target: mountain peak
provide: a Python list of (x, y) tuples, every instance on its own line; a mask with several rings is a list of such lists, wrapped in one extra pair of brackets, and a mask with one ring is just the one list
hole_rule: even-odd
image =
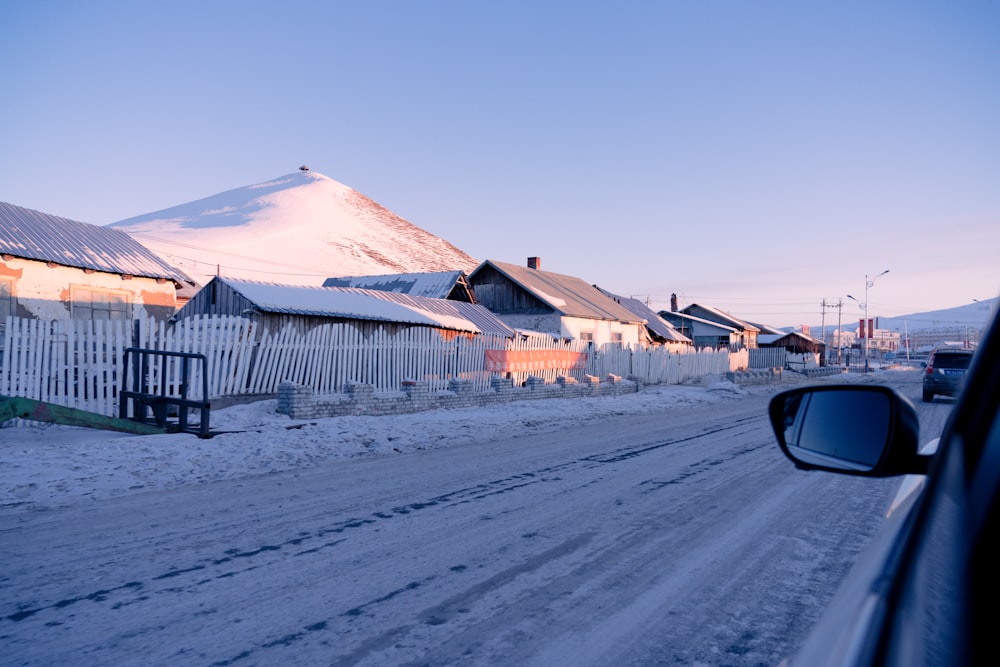
[(217, 272), (230, 277), (319, 286), (326, 278), (335, 276), (452, 270), (470, 271), (478, 262), (436, 235), (421, 229), (353, 189), (321, 173), (302, 169), (272, 180), (219, 193), (195, 201), (113, 223), (112, 227), (125, 231), (172, 264), (204, 283)]

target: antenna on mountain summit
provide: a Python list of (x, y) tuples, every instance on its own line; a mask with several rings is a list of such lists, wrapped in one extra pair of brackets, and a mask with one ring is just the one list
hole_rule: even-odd
[(309, 167), (307, 165), (303, 165), (299, 167), (299, 169), (300, 171), (307, 172), (309, 171)]

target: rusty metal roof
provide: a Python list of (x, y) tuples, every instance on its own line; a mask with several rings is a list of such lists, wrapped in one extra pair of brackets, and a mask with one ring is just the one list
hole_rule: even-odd
[(486, 260), (469, 275), (470, 282), (475, 290), (475, 275), (485, 267), (490, 266), (527, 291), (557, 312), (564, 316), (635, 323), (644, 323), (644, 318), (638, 316), (603, 293), (599, 289), (579, 278), (492, 260)]
[(48, 214), (0, 201), (0, 253), (22, 258), (114, 274), (169, 279), (179, 283), (192, 280), (178, 269), (170, 265), (126, 233), (115, 229), (88, 224)]

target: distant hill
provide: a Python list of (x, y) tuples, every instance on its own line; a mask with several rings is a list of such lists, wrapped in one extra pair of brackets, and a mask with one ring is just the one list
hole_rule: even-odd
[[(894, 317), (878, 317), (877, 327), (886, 331), (911, 332), (926, 330), (958, 330), (970, 327), (978, 331), (984, 329), (990, 322), (1000, 303), (1000, 297), (951, 308), (917, 313)], [(857, 330), (861, 315), (849, 319), (845, 317), (842, 324), (844, 329), (852, 331)], [(825, 325), (827, 333), (836, 329), (836, 319), (831, 323), (829, 316)], [(810, 329), (815, 336), (821, 329), (821, 324), (813, 324)], [(798, 327), (784, 327), (784, 331), (798, 330)]]
[(355, 190), (328, 177), (312, 171), (300, 171), (263, 183), (235, 189), (185, 204), (109, 224), (131, 235), (138, 241), (203, 284), (218, 272), (230, 277), (300, 285), (321, 285), (326, 277), (453, 270), (471, 271), (479, 262), (451, 244), (405, 220)]
[(926, 329), (944, 329), (949, 328), (972, 327), (978, 330), (988, 325), (1000, 302), (1000, 297), (995, 298), (956, 307), (889, 318), (883, 317), (878, 319), (878, 327), (886, 330), (911, 331)]

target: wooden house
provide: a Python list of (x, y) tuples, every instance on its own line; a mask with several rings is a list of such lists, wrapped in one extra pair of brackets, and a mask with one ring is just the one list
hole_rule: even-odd
[(485, 261), (469, 274), (469, 281), (478, 303), (489, 309), (510, 326), (516, 329), (547, 333), (555, 337), (593, 342), (597, 347), (611, 342), (626, 345), (640, 344), (646, 336), (644, 320), (607, 296), (597, 288), (578, 278), (540, 270), (539, 258), (529, 258), (528, 267), (490, 260)]
[(176, 310), (176, 290), (192, 280), (182, 272), (171, 266), (127, 234), (119, 230), (78, 222), (0, 201), (0, 326), (8, 315), (45, 320), (81, 319), (131, 319), (144, 314), (160, 319), (170, 318)]
[(737, 332), (736, 347), (757, 348), (757, 339), (760, 329), (752, 324), (713, 307), (693, 303), (680, 311), (686, 314), (694, 316), (732, 328)]
[(428, 327), (436, 329), (447, 335), (496, 335), (513, 338), (517, 333), (484, 307), (475, 304), (382, 291), (352, 288), (318, 287), (276, 284), (215, 277), (176, 313), (177, 320), (197, 315), (227, 315), (248, 318), (276, 333), (290, 323), (297, 331), (306, 332), (322, 324), (346, 322), (367, 334), (379, 329), (390, 333), (412, 327)]
[(470, 303), (477, 303), (468, 282), (467, 275), (462, 271), (445, 271), (443, 272), (434, 272), (335, 277), (329, 278), (323, 283), (323, 287), (337, 287), (365, 289), (392, 292), (421, 297), (452, 300)]
[(714, 349), (731, 349), (740, 346), (740, 336), (738, 330), (733, 327), (678, 311), (663, 311), (658, 312), (659, 316), (669, 323), (682, 334), (692, 340), (693, 346), (697, 349), (709, 348)]

